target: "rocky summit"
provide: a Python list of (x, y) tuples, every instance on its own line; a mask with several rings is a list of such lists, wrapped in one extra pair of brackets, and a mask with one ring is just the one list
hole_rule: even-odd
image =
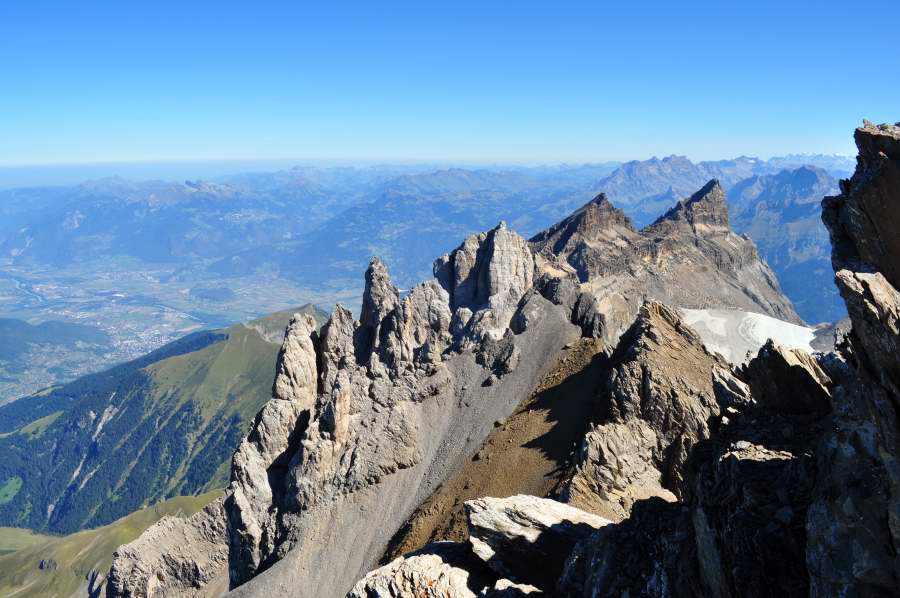
[[(594, 331), (600, 330), (606, 340), (612, 342), (631, 324), (641, 304), (648, 299), (683, 308), (704, 308), (719, 306), (767, 314), (796, 324), (800, 321), (790, 302), (783, 294), (773, 273), (759, 257), (752, 241), (736, 234), (730, 228), (725, 193), (714, 179), (687, 199), (680, 201), (655, 222), (641, 230), (635, 230), (629, 219), (602, 194), (558, 224), (535, 236), (531, 241), (539, 273), (538, 284), (548, 296), (575, 303), (575, 309), (582, 323), (591, 323)], [(582, 294), (572, 299), (569, 289), (574, 287)]]
[[(888, 596), (900, 586), (900, 494), (898, 408), (900, 401), (900, 247), (895, 236), (900, 196), (900, 127), (867, 124), (855, 134), (860, 153), (856, 172), (822, 208), (833, 242), (833, 264), (853, 327), (834, 352), (814, 354), (769, 342), (738, 368), (710, 349), (682, 318), (680, 309), (736, 308), (797, 323), (799, 319), (750, 240), (731, 231), (724, 190), (713, 180), (640, 231), (603, 194), (528, 242), (504, 225), (473, 236), (434, 263), (435, 277), (402, 294), (379, 259), (369, 265), (359, 320), (339, 305), (320, 332), (311, 318), (299, 313), (286, 329), (271, 395), (232, 458), (230, 482), (224, 497), (189, 519), (165, 519), (117, 552), (106, 589), (108, 597), (220, 595), (228, 587), (231, 596), (519, 596), (530, 594), (577, 596)], [(480, 488), (499, 488), (497, 496), (478, 494)]]

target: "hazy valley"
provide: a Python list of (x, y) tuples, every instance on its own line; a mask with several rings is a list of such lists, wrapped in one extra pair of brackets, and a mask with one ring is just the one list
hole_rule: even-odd
[[(766, 161), (746, 158), (696, 164), (675, 156), (659, 160), (600, 165), (433, 170), (431, 166), (339, 168), (303, 167), (279, 172), (230, 175), (214, 182), (138, 182), (110, 179), (63, 187), (0, 190), (0, 315), (32, 323), (55, 321), (78, 323), (109, 340), (77, 347), (17, 340), (23, 359), (0, 358), (0, 402), (139, 356), (193, 331), (217, 327), (310, 302), (326, 309), (338, 302), (357, 307), (362, 290), (357, 277), (373, 254), (389, 263), (400, 286), (409, 287), (429, 273), (429, 257), (449, 250), (461, 237), (504, 221), (527, 238), (603, 191), (639, 225), (648, 223), (676, 200), (690, 194), (710, 178), (720, 177), (728, 195), (736, 231), (750, 234), (807, 323), (815, 324), (844, 317), (841, 304), (830, 282), (826, 234), (815, 213), (817, 197), (836, 189), (836, 176), (853, 162), (820, 156), (797, 156)], [(831, 171), (799, 168), (802, 163), (819, 163)]]

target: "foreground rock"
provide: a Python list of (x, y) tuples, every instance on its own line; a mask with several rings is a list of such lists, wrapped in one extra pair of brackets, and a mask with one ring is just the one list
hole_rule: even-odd
[(411, 596), (434, 598), (474, 598), (493, 581), (489, 572), (485, 573), (467, 546), (448, 542), (429, 545), (421, 550), (398, 558), (386, 565), (369, 573), (347, 594), (348, 598), (394, 597), (399, 598)]
[(548, 589), (553, 588), (568, 555), (577, 543), (598, 529), (610, 523), (607, 519), (585, 512), (556, 501), (529, 496), (521, 495), (508, 498), (483, 498), (465, 502), (472, 551), (500, 575), (516, 581)]
[[(715, 422), (713, 434), (691, 447), (677, 470), (680, 479), (678, 501), (669, 502), (657, 497), (635, 503), (628, 517), (597, 532), (574, 549), (559, 583), (560, 590), (574, 596), (620, 596), (624, 594), (655, 596), (770, 596), (773, 586), (784, 596), (804, 596), (809, 590), (806, 568), (806, 513), (817, 477), (816, 446), (823, 427), (823, 417), (802, 411), (806, 401), (816, 392), (815, 402), (828, 401), (830, 381), (818, 367), (793, 372), (772, 382), (786, 387), (799, 380), (807, 390), (806, 395), (788, 393), (776, 406), (758, 400), (742, 386), (737, 401), (720, 391), (719, 399), (726, 414)], [(750, 363), (755, 371), (779, 372), (785, 349), (762, 352)]]
[(841, 184), (842, 195), (823, 200), (823, 219), (831, 234), (833, 263), (838, 288), (846, 303), (853, 330), (849, 337), (849, 362), (855, 366), (844, 384), (834, 392), (836, 406), (831, 432), (823, 438), (822, 458), (832, 475), (821, 479), (809, 520), (811, 593), (816, 596), (891, 593), (900, 587), (900, 462), (900, 350), (900, 218), (900, 125), (875, 125), (868, 123), (854, 132), (859, 153), (855, 175)]

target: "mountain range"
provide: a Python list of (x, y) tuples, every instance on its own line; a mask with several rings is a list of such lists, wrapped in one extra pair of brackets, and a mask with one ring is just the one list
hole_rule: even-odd
[[(502, 450), (521, 449), (520, 460), (541, 465), (544, 489), (565, 484), (571, 470), (570, 449), (586, 432), (598, 386), (609, 366), (609, 356), (649, 300), (666, 300), (687, 307), (756, 309), (777, 318), (800, 321), (770, 270), (761, 262), (751, 241), (730, 231), (724, 191), (719, 183), (711, 180), (644, 229), (636, 230), (626, 215), (601, 195), (527, 242), (504, 223), (466, 240), (433, 263), (434, 277), (401, 294), (381, 260), (373, 259), (367, 271), (359, 321), (339, 305), (319, 334), (313, 319), (298, 314), (290, 322), (279, 357), (272, 400), (267, 402), (234, 455), (226, 497), (191, 518), (151, 527), (140, 540), (120, 549), (109, 576), (110, 597), (148, 593), (148, 571), (165, 580), (150, 592), (171, 595), (195, 592), (198, 586), (221, 587), (225, 575), (238, 595), (263, 595), (284, 587), (308, 596), (341, 596), (393, 544), (416, 550), (415, 541), (433, 536), (414, 515), (439, 493), (442, 484), (469, 460), (492, 459), (485, 452), (489, 435), (526, 404), (572, 375), (594, 382), (587, 386), (571, 385), (571, 409), (584, 413), (560, 438), (533, 423)], [(462, 495), (447, 498), (458, 519)], [(514, 473), (505, 488), (520, 491)], [(461, 482), (457, 489), (465, 495), (472, 485)], [(196, 546), (186, 552), (171, 542)], [(548, 456), (536, 461), (531, 450)]]
[[(703, 336), (685, 322), (680, 303), (695, 303), (694, 312), (739, 306), (799, 320), (749, 239), (733, 233), (721, 183), (711, 180), (640, 229), (602, 195), (527, 241), (504, 224), (470, 236), (433, 262), (434, 277), (401, 294), (381, 259), (369, 262), (358, 320), (339, 305), (322, 328), (309, 313), (292, 317), (278, 355), (273, 390), (231, 459), (229, 483), (224, 496), (188, 518), (164, 518), (117, 552), (105, 581), (107, 597), (219, 595), (227, 584), (230, 596), (517, 596), (535, 593), (569, 596), (762, 596), (891, 595), (898, 585), (896, 511), (900, 353), (900, 246), (896, 241), (900, 195), (900, 126), (865, 123), (855, 134), (860, 157), (853, 177), (821, 202), (836, 283), (850, 315), (851, 329), (830, 351), (814, 354), (769, 339), (740, 365), (709, 349)], [(720, 326), (712, 316), (700, 318), (708, 330)]]

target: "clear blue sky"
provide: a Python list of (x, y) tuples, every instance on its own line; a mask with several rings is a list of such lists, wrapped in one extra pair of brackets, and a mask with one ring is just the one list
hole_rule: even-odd
[(223, 158), (352, 158), (535, 162), (623, 159), (678, 153), (699, 159), (747, 154), (764, 156), (793, 152), (852, 153), (851, 132), (863, 119), (900, 121), (900, 41), (892, 32), (900, 18), (900, 2), (660, 2), (526, 3), (522, 2), (362, 3), (323, 9), (324, 2), (45, 2), (25, 0), (0, 3), (0, 165), (35, 163)]

